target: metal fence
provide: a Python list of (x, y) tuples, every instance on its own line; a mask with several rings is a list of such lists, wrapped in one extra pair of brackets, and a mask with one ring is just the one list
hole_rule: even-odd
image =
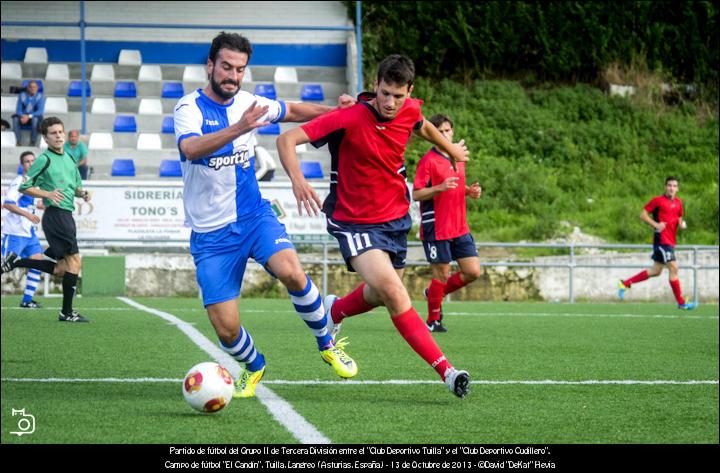
[[(614, 250), (652, 250), (652, 245), (624, 244), (537, 243), (511, 243), (485, 242), (476, 244), (476, 248), (510, 248), (527, 249), (531, 248), (564, 249), (568, 251), (568, 262), (556, 263), (533, 261), (484, 261), (481, 256), (481, 266), (492, 267), (564, 268), (568, 270), (568, 302), (575, 303), (574, 289), (575, 269), (640, 269), (647, 268), (648, 264), (587, 264), (577, 261), (577, 251), (587, 249)], [(333, 240), (306, 240), (298, 243), (304, 245), (320, 246), (322, 250), (322, 259), (310, 257), (299, 251), (301, 263), (322, 265), (322, 293), (327, 295), (328, 269), (330, 265), (345, 265), (341, 257), (331, 257), (329, 249), (338, 249), (338, 244)], [(698, 263), (698, 252), (711, 251), (720, 252), (720, 246), (698, 245), (679, 245), (675, 247), (677, 252), (692, 252), (692, 265), (680, 265), (679, 269), (692, 270), (693, 290), (693, 300), (698, 300), (698, 272), (708, 270), (720, 270), (720, 265), (703, 265)], [(429, 266), (428, 262), (424, 260), (407, 260), (407, 266)], [(422, 247), (422, 242), (409, 242), (408, 247)]]

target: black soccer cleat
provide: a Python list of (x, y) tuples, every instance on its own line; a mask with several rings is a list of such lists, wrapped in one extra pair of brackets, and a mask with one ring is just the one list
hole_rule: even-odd
[(72, 310), (70, 314), (64, 314), (61, 310), (58, 321), (63, 322), (74, 322), (87, 323), (91, 321), (89, 319), (81, 315), (76, 311)]
[(4, 257), (0, 266), (0, 274), (12, 271), (16, 266), (16, 265), (21, 259), (16, 253), (10, 252), (5, 258)]
[(430, 332), (439, 333), (446, 333), (448, 330), (444, 327), (440, 321), (433, 321), (426, 324)]
[(39, 303), (33, 300), (32, 300), (25, 302), (21, 302), (19, 307), (22, 308), (37, 309), (41, 309), (42, 307)]

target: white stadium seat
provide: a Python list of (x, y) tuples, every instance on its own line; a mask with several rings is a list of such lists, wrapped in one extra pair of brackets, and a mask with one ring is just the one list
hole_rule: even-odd
[(138, 66), (142, 64), (142, 58), (140, 50), (128, 50), (124, 49), (119, 52), (118, 65), (127, 65)]
[(0, 75), (2, 79), (11, 79), (18, 80), (22, 79), (22, 69), (20, 64), (16, 63), (4, 63), (0, 66), (1, 71)]
[(162, 73), (160, 65), (141, 65), (138, 74), (138, 81), (148, 81), (157, 82), (162, 81)]
[(17, 101), (18, 97), (16, 96), (2, 96), (1, 109), (2, 112), (15, 113), (17, 105)]
[(137, 150), (162, 150), (162, 143), (161, 138), (159, 134), (151, 133), (140, 133), (137, 142)]
[(111, 133), (100, 133), (91, 133), (88, 146), (89, 149), (104, 150), (113, 149), (113, 139)]
[(186, 66), (183, 75), (182, 82), (207, 82), (207, 70), (205, 66)]
[(303, 144), (297, 145), (296, 148), (296, 153), (306, 153), (308, 150), (307, 146), (304, 142)]
[(243, 82), (253, 82), (252, 75), (252, 73), (250, 67), (246, 67), (243, 79)]
[(95, 98), (93, 101), (91, 111), (92, 114), (116, 114), (116, 109), (114, 99), (110, 98)]
[(49, 64), (46, 73), (45, 80), (70, 80), (69, 68), (67, 64)]
[(42, 150), (46, 150), (48, 147), (47, 143), (44, 138), (40, 137), (39, 142), (39, 148)]
[(298, 81), (297, 70), (293, 67), (277, 67), (274, 74), (274, 83), (297, 83)]
[(143, 115), (163, 115), (162, 102), (158, 99), (151, 99), (145, 98), (141, 99), (138, 110), (138, 114)]
[(91, 78), (92, 81), (114, 81), (115, 79), (114, 69), (112, 65), (99, 64), (95, 64), (92, 69)]
[(66, 97), (46, 97), (45, 102), (45, 114), (54, 113), (61, 113), (63, 114), (68, 113), (68, 103)]
[(27, 47), (24, 59), (24, 63), (35, 63), (44, 64), (48, 62), (48, 57), (47, 50), (44, 48)]
[(1, 148), (12, 148), (16, 146), (16, 138), (14, 132), (10, 131), (2, 131), (1, 136)]

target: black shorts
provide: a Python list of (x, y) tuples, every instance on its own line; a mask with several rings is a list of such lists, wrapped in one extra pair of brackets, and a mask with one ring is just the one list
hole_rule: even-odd
[(79, 253), (76, 236), (76, 225), (72, 212), (52, 206), (49, 206), (44, 212), (42, 219), (42, 227), (49, 246), (45, 253), (49, 257), (58, 260), (66, 256)]
[(430, 241), (424, 241), (423, 244), (427, 261), (432, 264), (441, 263), (450, 263), (451, 261), (469, 257), (477, 257), (478, 255), (472, 235), (468, 233), (455, 238), (446, 240)]
[(356, 224), (334, 221), (327, 217), (327, 231), (338, 240), (341, 252), (349, 271), (355, 271), (350, 262), (351, 258), (359, 255), (369, 250), (379, 249), (389, 254), (394, 268), (399, 269), (404, 268), (407, 254), (407, 236), (412, 224), (411, 218), (408, 214), (398, 219), (380, 224)]
[(675, 257), (674, 247), (669, 245), (658, 245), (653, 246), (653, 252), (651, 256), (652, 260), (658, 263), (667, 264), (672, 261), (676, 261), (676, 255)]

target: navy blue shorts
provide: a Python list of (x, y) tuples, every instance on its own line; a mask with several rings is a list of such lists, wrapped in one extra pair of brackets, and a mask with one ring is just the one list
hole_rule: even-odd
[(478, 255), (472, 235), (468, 233), (455, 238), (446, 240), (430, 241), (424, 241), (423, 246), (427, 261), (431, 263), (449, 263), (454, 260), (469, 257), (477, 257)]
[(412, 224), (411, 216), (408, 214), (401, 218), (380, 224), (356, 224), (334, 221), (329, 218), (327, 220), (327, 231), (338, 241), (342, 255), (349, 271), (355, 272), (350, 262), (351, 258), (359, 255), (369, 250), (374, 250), (378, 249), (387, 252), (395, 269), (404, 269), (407, 253), (407, 236)]
[(676, 261), (676, 255), (675, 257), (674, 247), (669, 245), (654, 245), (653, 249), (653, 253), (651, 257), (653, 261), (663, 264), (666, 264), (672, 261)]

